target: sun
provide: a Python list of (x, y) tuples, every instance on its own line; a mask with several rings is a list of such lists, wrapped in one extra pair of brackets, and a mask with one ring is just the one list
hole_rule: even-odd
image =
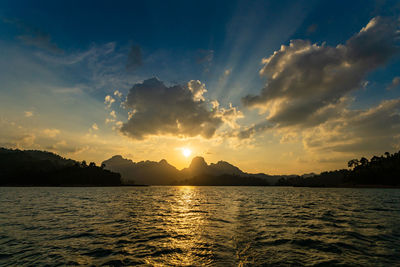
[(192, 151), (188, 148), (182, 148), (182, 152), (183, 156), (187, 158), (188, 157), (191, 155)]

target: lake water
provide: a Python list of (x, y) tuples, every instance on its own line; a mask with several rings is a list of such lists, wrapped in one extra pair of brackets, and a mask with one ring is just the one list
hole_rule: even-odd
[(4, 188), (0, 189), (0, 265), (118, 265), (146, 264), (151, 265), (208, 265), (217, 266), (290, 265), (343, 265), (391, 266), (400, 264), (400, 189), (341, 189), (270, 187), (130, 187), (86, 188)]

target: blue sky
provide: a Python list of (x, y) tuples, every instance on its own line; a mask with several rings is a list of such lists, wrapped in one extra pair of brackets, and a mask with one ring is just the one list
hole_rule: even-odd
[[(100, 161), (113, 154), (134, 155), (136, 160), (170, 158), (173, 163), (184, 166), (187, 162), (173, 154), (176, 147), (191, 146), (194, 153), (203, 155), (210, 160), (228, 159), (249, 170), (280, 172), (310, 171), (341, 166), (349, 157), (380, 152), (376, 149), (343, 153), (325, 159), (318, 169), (300, 167), (303, 161), (316, 162), (319, 157), (309, 151), (305, 139), (314, 129), (283, 128), (283, 124), (275, 123), (273, 131), (263, 131), (253, 136), (251, 141), (233, 140), (234, 131), (245, 131), (256, 125), (271, 124), (273, 111), (269, 105), (279, 104), (265, 102), (264, 113), (256, 107), (243, 105), (243, 98), (249, 95), (259, 95), (268, 80), (259, 73), (265, 64), (261, 60), (271, 56), (292, 40), (299, 39), (331, 47), (345, 43), (377, 16), (397, 21), (400, 13), (399, 1), (102, 1), (2, 1), (0, 5), (0, 89), (2, 121), (10, 130), (0, 140), (2, 145), (11, 147), (49, 149), (72, 158)], [(201, 134), (166, 132), (160, 128), (147, 134), (152, 138), (140, 141), (117, 129), (129, 120), (129, 109), (120, 105), (132, 91), (132, 86), (155, 76), (168, 87), (198, 80), (206, 87), (206, 102), (217, 100), (219, 104), (218, 116), (224, 123), (216, 123), (216, 138), (202, 138)], [(400, 56), (395, 52), (388, 59), (363, 73), (358, 86), (339, 96), (349, 98), (346, 110), (366, 111), (378, 106), (382, 101), (398, 99), (400, 90), (394, 81), (400, 74)], [(283, 165), (276, 168), (275, 153), (288, 161), (297, 160), (298, 164), (292, 168)], [(157, 153), (155, 149), (148, 149), (175, 135), (165, 152)], [(289, 132), (302, 136), (290, 145), (279, 141)], [(229, 111), (231, 106), (237, 113), (232, 124), (221, 113)], [(58, 130), (56, 137), (43, 138), (44, 129)], [(266, 161), (246, 159), (256, 151), (262, 154)], [(396, 149), (397, 141), (389, 140), (387, 146), (381, 150)], [(135, 54), (133, 68), (126, 67), (130, 53)], [(32, 142), (22, 142), (28, 133), (36, 133)], [(109, 107), (104, 102), (108, 94), (116, 101)], [(87, 146), (82, 136), (86, 136), (93, 143)], [(215, 152), (200, 149), (202, 143)], [(116, 90), (122, 93), (122, 98), (114, 94)], [(20, 133), (21, 137), (16, 139), (14, 132)], [(144, 99), (150, 104), (160, 103)], [(226, 130), (218, 135), (219, 129)], [(325, 150), (328, 156), (333, 153)]]

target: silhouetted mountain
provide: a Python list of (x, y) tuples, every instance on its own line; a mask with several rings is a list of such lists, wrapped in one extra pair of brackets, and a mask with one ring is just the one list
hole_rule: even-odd
[(213, 175), (221, 175), (226, 174), (242, 176), (246, 176), (246, 174), (236, 167), (229, 163), (224, 161), (220, 161), (215, 164), (213, 162), (209, 165), (206, 163), (203, 157), (194, 157), (191, 162), (188, 168), (183, 169), (181, 172), (184, 177), (191, 177), (204, 174)]
[[(179, 184), (183, 181), (192, 181), (191, 179), (195, 177), (209, 177), (205, 181), (210, 177), (216, 177), (223, 176), (225, 180), (228, 176), (232, 176), (232, 183), (240, 177), (244, 185), (249, 183), (245, 181), (256, 178), (265, 181), (263, 182), (255, 182), (263, 185), (276, 183), (281, 176), (271, 176), (264, 174), (249, 174), (242, 171), (237, 167), (225, 161), (220, 161), (216, 163), (207, 164), (203, 157), (194, 157), (191, 162), (188, 168), (185, 168), (180, 171), (173, 166), (168, 164), (166, 160), (161, 160), (160, 162), (148, 161), (144, 161), (136, 163), (130, 160), (122, 158), (122, 156), (117, 155), (103, 162), (105, 168), (121, 174), (123, 183), (129, 184), (134, 183), (153, 185), (164, 185)], [(234, 182), (237, 184), (240, 182)]]
[(103, 161), (106, 169), (116, 172), (120, 173), (122, 178), (123, 183), (128, 184), (134, 184), (161, 185), (166, 185), (174, 183), (178, 179), (180, 178), (180, 173), (175, 167), (171, 165), (165, 160), (161, 160), (160, 162), (150, 161), (143, 161), (136, 163), (130, 160), (126, 159), (119, 155), (117, 155), (107, 160)]
[(53, 153), (44, 151), (28, 150), (25, 151), (0, 148), (0, 185), (19, 186), (65, 186), (69, 185), (73, 186), (86, 185), (96, 186), (121, 185), (120, 175), (101, 168), (92, 163), (87, 166), (86, 162), (80, 163), (70, 159), (63, 158)]

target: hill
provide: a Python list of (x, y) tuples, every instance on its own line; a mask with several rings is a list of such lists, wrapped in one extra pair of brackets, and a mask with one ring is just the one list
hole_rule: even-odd
[(33, 150), (16, 150), (0, 148), (0, 185), (5, 186), (81, 186), (85, 185), (90, 186), (108, 186), (121, 185), (120, 175), (96, 166), (93, 162), (88, 165), (84, 162), (81, 163), (70, 159), (65, 159), (60, 156), (50, 152)]
[(276, 185), (291, 186), (325, 187), (400, 187), (400, 150), (399, 152), (392, 154), (385, 152), (385, 155), (377, 156), (373, 156), (369, 161), (367, 158), (363, 157), (359, 159), (353, 159), (348, 162), (348, 166), (350, 169), (346, 170), (346, 169), (324, 172), (320, 174), (309, 177), (299, 177), (301, 176), (280, 179)]

